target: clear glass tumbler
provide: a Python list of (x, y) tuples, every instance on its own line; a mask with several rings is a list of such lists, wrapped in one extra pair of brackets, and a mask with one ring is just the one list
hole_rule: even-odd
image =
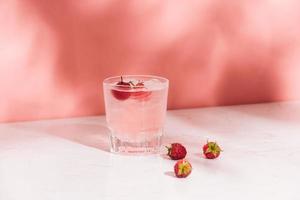
[(121, 76), (106, 78), (103, 83), (106, 118), (110, 132), (111, 152), (126, 153), (157, 153), (160, 151), (161, 141), (166, 114), (168, 89), (169, 81), (165, 78), (148, 75), (124, 75), (126, 76)]

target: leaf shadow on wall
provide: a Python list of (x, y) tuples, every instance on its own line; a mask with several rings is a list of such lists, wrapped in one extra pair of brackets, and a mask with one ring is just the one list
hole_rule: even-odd
[[(62, 93), (68, 93), (74, 96), (75, 106), (68, 116), (100, 114), (104, 112), (103, 97), (101, 90), (101, 81), (107, 76), (130, 73), (135, 74), (147, 73), (165, 76), (170, 80), (169, 103), (169, 109), (205, 106), (223, 105), (276, 100), (281, 80), (275, 68), (263, 66), (276, 65), (280, 57), (264, 55), (268, 48), (254, 38), (246, 37), (240, 32), (240, 28), (245, 21), (245, 10), (248, 1), (244, 2), (224, 2), (218, 1), (195, 6), (191, 3), (188, 8), (199, 7), (199, 13), (194, 10), (183, 15), (179, 4), (156, 3), (141, 11), (142, 7), (134, 6), (128, 2), (118, 0), (112, 1), (95, 1), (75, 2), (64, 0), (55, 2), (30, 0), (30, 6), (40, 19), (44, 21), (55, 34), (57, 46), (56, 61), (53, 72), (53, 81)], [(254, 57), (249, 57), (249, 52), (241, 49), (250, 45), (253, 51), (262, 47), (261, 53)], [(241, 52), (239, 56), (232, 55), (228, 52)], [(178, 16), (182, 16), (184, 20), (176, 23)], [(49, 114), (58, 115), (48, 109)], [(164, 25), (171, 25), (165, 29)], [(162, 24), (163, 20), (168, 21)], [(190, 17), (189, 13), (194, 13)]]
[[(290, 45), (290, 38), (279, 38), (274, 36), (277, 32), (271, 32), (267, 39), (265, 35), (262, 38), (259, 30), (253, 33), (249, 33), (243, 29), (243, 25), (249, 26), (249, 20), (245, 15), (244, 8), (242, 3), (238, 3), (237, 7), (227, 7), (221, 4), (221, 7), (212, 7), (211, 14), (208, 24), (212, 25), (214, 28), (210, 36), (211, 41), (208, 46), (213, 46), (211, 51), (206, 51), (209, 53), (204, 53), (208, 61), (203, 63), (199, 62), (206, 68), (205, 76), (215, 79), (215, 83), (211, 88), (208, 79), (207, 84), (202, 84), (195, 82), (189, 85), (182, 84), (176, 85), (177, 89), (181, 87), (181, 91), (193, 90), (193, 86), (197, 85), (198, 89), (193, 91), (196, 93), (201, 93), (201, 87), (206, 92), (208, 97), (212, 97), (206, 105), (224, 105), (245, 104), (263, 102), (279, 101), (285, 99), (284, 90), (284, 74), (280, 73), (288, 69), (281, 64), (293, 50), (293, 46)], [(277, 120), (284, 120), (292, 123), (297, 122), (298, 116), (288, 117), (281, 116), (282, 110), (277, 110), (270, 112), (265, 112), (263, 109), (259, 110), (241, 109), (234, 107), (228, 107), (227, 110), (235, 112), (245, 112), (245, 114), (250, 115)], [(208, 123), (209, 120), (199, 118), (187, 119), (187, 122), (201, 128), (207, 129), (207, 131), (215, 130), (216, 123), (213, 122), (219, 121), (219, 117), (215, 115), (215, 119)], [(197, 101), (192, 105), (196, 107), (201, 103), (205, 104), (204, 96), (195, 95), (193, 99)], [(181, 57), (174, 53), (173, 56), (171, 52), (175, 52), (180, 48), (172, 47), (163, 57)], [(177, 98), (170, 100), (185, 98), (185, 95), (177, 92)], [(184, 77), (189, 71), (189, 69), (182, 70)], [(199, 76), (196, 72), (192, 72), (192, 75), (186, 77)], [(173, 84), (178, 82), (173, 79)], [(208, 87), (211, 91), (211, 94), (207, 90)], [(224, 119), (225, 124), (228, 119)], [(182, 120), (186, 119), (179, 116)], [(218, 43), (221, 44), (218, 49)], [(164, 60), (162, 58), (158, 63)], [(168, 59), (165, 64), (167, 66)], [(217, 68), (219, 70), (213, 71)]]
[[(57, 45), (55, 66), (53, 66), (53, 80), (60, 93), (70, 94), (73, 98), (70, 103), (74, 103), (75, 110), (71, 110), (68, 115), (91, 115), (100, 113), (99, 108), (103, 114), (102, 80), (107, 77), (113, 75), (120, 74), (121, 72), (126, 73), (126, 69), (117, 66), (122, 66), (128, 53), (124, 44), (124, 40), (121, 29), (124, 27), (125, 19), (121, 18), (123, 5), (122, 1), (112, 3), (106, 8), (101, 10), (99, 13), (89, 16), (90, 13), (80, 13), (80, 10), (75, 8), (76, 3), (72, 4), (71, 2), (66, 0), (54, 2), (32, 0), (30, 5), (38, 15), (51, 29), (55, 35)], [(117, 12), (121, 17), (115, 16)]]

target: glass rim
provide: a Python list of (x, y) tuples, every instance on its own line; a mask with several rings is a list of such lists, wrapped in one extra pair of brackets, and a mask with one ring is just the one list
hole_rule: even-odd
[(112, 76), (108, 77), (103, 80), (103, 85), (111, 86), (115, 86), (115, 83), (110, 83), (109, 81), (113, 79), (120, 78), (121, 76), (126, 78), (131, 77), (142, 77), (149, 78), (158, 79), (162, 81), (162, 82), (160, 83), (165, 84), (168, 86), (169, 82), (170, 81), (166, 78), (160, 76), (152, 75), (121, 75), (117, 76)]

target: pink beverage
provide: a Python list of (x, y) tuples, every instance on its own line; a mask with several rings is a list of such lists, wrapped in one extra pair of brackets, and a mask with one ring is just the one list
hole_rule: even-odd
[(167, 79), (155, 76), (141, 75), (129, 75), (131, 76), (114, 77), (108, 78), (103, 81), (106, 116), (107, 123), (110, 130), (111, 152), (134, 153), (155, 153), (159, 152), (161, 144), (161, 138), (163, 134), (163, 130), (165, 119), (167, 102), (168, 86), (169, 83)]

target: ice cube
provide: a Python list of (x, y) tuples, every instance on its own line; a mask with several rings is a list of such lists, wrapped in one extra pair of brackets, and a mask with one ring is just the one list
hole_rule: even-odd
[(160, 80), (156, 79), (152, 79), (145, 81), (144, 84), (147, 89), (154, 90), (158, 90), (162, 88), (162, 84)]

